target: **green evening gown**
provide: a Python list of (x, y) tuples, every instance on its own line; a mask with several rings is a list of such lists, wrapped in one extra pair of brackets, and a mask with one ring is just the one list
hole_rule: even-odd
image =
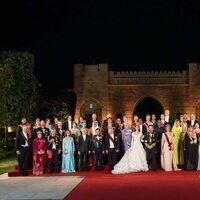
[(175, 125), (172, 129), (173, 136), (174, 140), (174, 154), (177, 166), (178, 165), (183, 165), (184, 161), (183, 145), (182, 132), (182, 127), (175, 127)]

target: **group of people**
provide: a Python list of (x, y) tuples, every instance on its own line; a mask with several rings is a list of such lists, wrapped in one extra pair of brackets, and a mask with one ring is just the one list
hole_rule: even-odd
[(16, 133), (16, 152), (18, 156), (19, 166), (19, 175), (25, 176), (27, 168), (33, 168), (33, 174), (40, 175), (48, 170), (49, 173), (56, 172), (61, 172), (66, 173), (78, 171), (88, 171), (92, 165), (97, 170), (103, 170), (105, 165), (108, 165), (110, 171), (114, 174), (119, 174), (152, 170), (156, 170), (159, 164), (165, 171), (193, 170), (200, 170), (200, 129), (199, 122), (195, 119), (195, 115), (191, 114), (189, 121), (186, 114), (180, 116), (180, 118), (173, 121), (170, 116), (170, 111), (166, 109), (165, 113), (160, 115), (160, 119), (157, 120), (155, 114), (149, 115), (147, 113), (145, 122), (134, 115), (132, 124), (129, 123), (126, 116), (121, 119), (114, 121), (110, 113), (101, 125), (96, 114), (92, 113), (92, 121), (86, 122), (81, 116), (78, 123), (72, 120), (72, 115), (67, 116), (66, 122), (61, 122), (58, 118), (54, 118), (54, 122), (52, 125), (49, 117), (45, 120), (36, 119), (34, 126), (27, 122), (26, 118), (22, 118), (21, 123), (18, 127)]

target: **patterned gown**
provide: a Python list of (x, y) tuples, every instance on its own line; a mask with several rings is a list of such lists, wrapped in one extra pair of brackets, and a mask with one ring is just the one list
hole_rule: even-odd
[(39, 175), (43, 174), (44, 167), (46, 163), (46, 143), (44, 139), (42, 139), (36, 138), (35, 140), (34, 138), (33, 145), (33, 174)]
[(122, 133), (122, 137), (124, 142), (124, 152), (125, 152), (131, 147), (132, 135), (132, 130), (131, 129), (125, 130), (127, 129), (123, 129)]

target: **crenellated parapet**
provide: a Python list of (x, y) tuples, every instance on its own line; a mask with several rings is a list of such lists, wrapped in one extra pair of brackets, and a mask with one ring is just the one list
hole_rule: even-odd
[(164, 76), (168, 75), (169, 76), (174, 75), (178, 76), (182, 76), (185, 71), (111, 71), (111, 73), (117, 76), (123, 76), (121, 77), (127, 76), (131, 76), (129, 77), (141, 75), (144, 76), (157, 76), (159, 75)]
[(93, 83), (95, 79), (98, 83), (97, 78), (100, 82), (97, 84), (104, 82), (104, 84), (113, 85), (129, 85), (133, 84), (137, 85), (150, 84), (184, 84), (199, 85), (200, 83), (200, 64), (198, 63), (189, 63), (188, 70), (178, 71), (115, 71), (109, 70), (109, 67), (107, 63), (103, 64), (89, 65), (80, 64), (76, 64), (74, 67), (75, 71), (75, 79), (79, 79), (79, 83), (77, 86), (75, 81), (75, 88), (79, 88), (80, 90), (80, 82), (82, 79), (82, 83), (88, 82), (89, 83)]
[(187, 75), (188, 74), (187, 71), (124, 71), (118, 72), (120, 71), (114, 72), (115, 71), (110, 71), (109, 76), (110, 77), (109, 82), (111, 84), (187, 84), (188, 80)]

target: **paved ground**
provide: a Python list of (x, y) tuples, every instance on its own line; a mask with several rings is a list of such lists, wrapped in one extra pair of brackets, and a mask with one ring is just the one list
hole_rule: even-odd
[(83, 177), (75, 176), (68, 176), (46, 177), (8, 177), (7, 173), (2, 175), (0, 175), (0, 200), (54, 200), (61, 200), (77, 185), (83, 180)]

